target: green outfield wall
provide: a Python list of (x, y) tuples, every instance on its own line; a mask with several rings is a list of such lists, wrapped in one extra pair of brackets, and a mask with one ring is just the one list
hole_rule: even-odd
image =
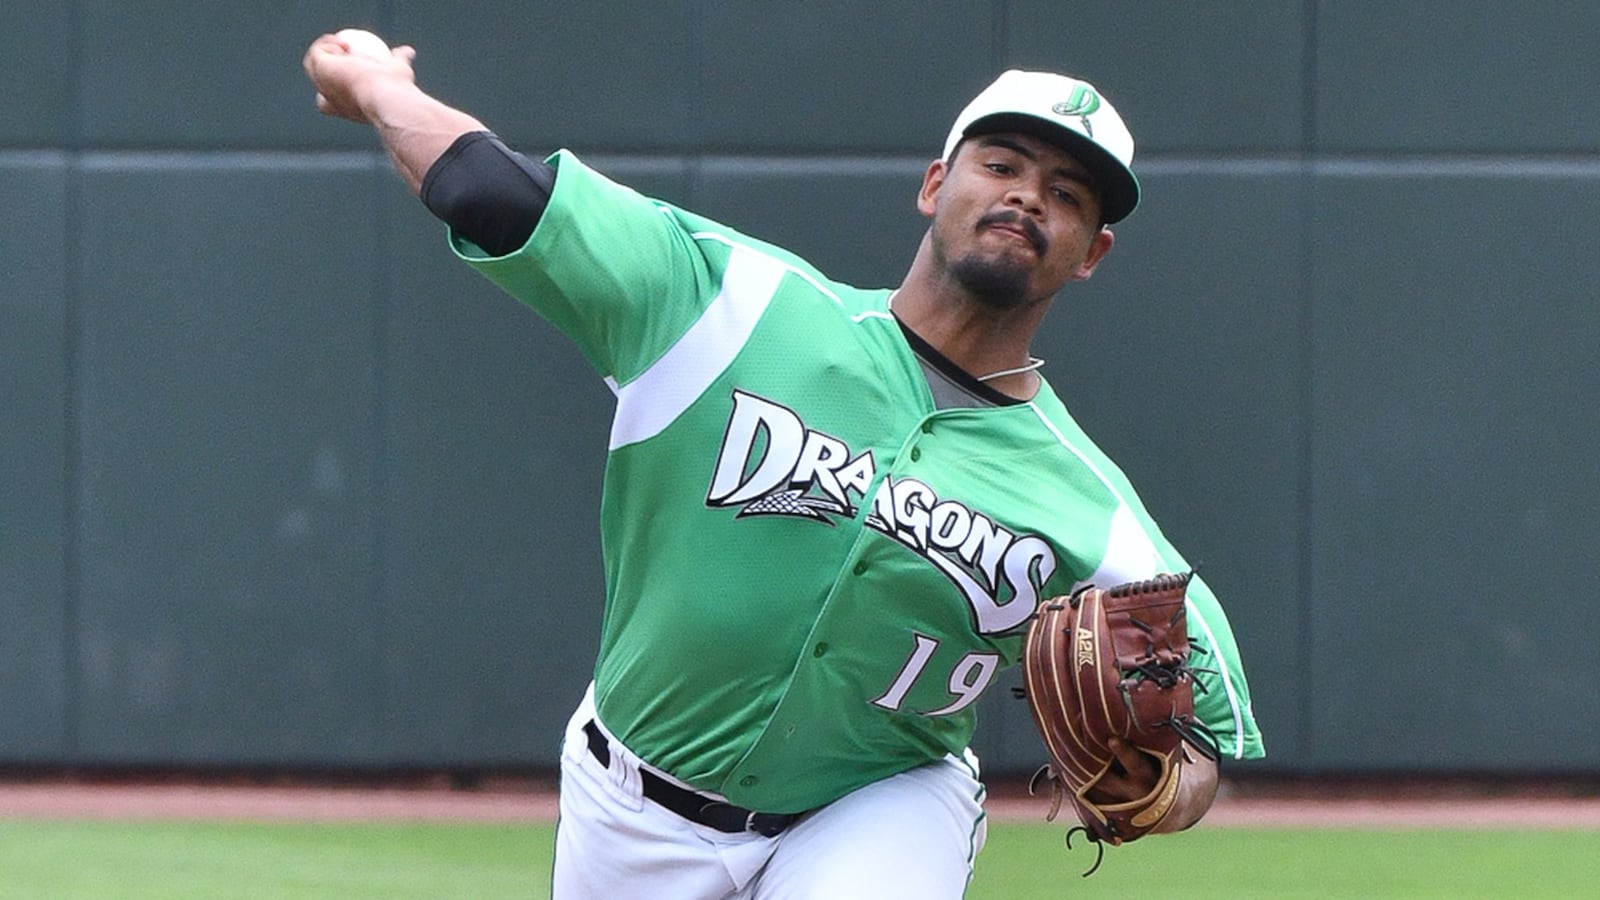
[[(1089, 76), (1114, 100), (1136, 134), (1146, 200), (1093, 280), (1065, 292), (1035, 347), (1060, 395), (1130, 474), (1163, 527), (1224, 598), (1243, 648), (1270, 757), (1238, 771), (1600, 774), (1600, 618), (1589, 568), (1600, 550), (1600, 107), (1600, 6), (1569, 2), (1204, 0), (1107, 4), (1036, 0), (778, 3), (755, 0), (218, 3), (0, 0), (0, 687), (0, 766), (534, 767), (554, 762), (561, 724), (587, 681), (601, 616), (596, 509), (612, 396), (579, 355), (544, 323), (458, 265), (363, 128), (319, 117), (299, 62), (319, 32), (356, 24), (417, 46), (421, 82), (531, 154), (569, 146), (615, 178), (789, 247), (846, 280), (895, 284), (921, 236), (914, 190), (960, 106), (1005, 66), (1048, 67)], [(1024, 709), (998, 689), (987, 698), (978, 746), (993, 771), (1029, 771), (1042, 759)]]

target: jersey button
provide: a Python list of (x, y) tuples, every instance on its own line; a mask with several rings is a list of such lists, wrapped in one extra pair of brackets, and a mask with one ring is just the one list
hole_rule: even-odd
[(910, 457), (913, 462), (920, 460), (921, 453), (920, 452), (920, 448), (915, 448), (915, 447), (911, 449)]
[(855, 575), (861, 575), (869, 568), (869, 564), (864, 560), (857, 562), (852, 570)]
[(926, 421), (921, 425), (921, 429), (924, 434), (929, 434), (933, 433), (934, 427), (932, 421)]
[(749, 775), (742, 777), (739, 783), (743, 787), (749, 788), (754, 786), (759, 783), (758, 777), (753, 775)]
[(814, 657), (819, 658), (825, 655), (829, 649), (829, 645), (825, 642), (820, 642), (815, 645), (813, 653)]

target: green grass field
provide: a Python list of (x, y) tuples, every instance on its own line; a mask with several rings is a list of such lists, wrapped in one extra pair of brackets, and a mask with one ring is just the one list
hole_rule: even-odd
[[(350, 898), (523, 898), (547, 896), (553, 825), (463, 825), (74, 822), (0, 820), (0, 898), (97, 898), (183, 900)], [(1406, 831), (1205, 829), (1109, 849), (1100, 870), (1087, 880), (1079, 875), (1093, 861), (1094, 851), (1076, 840), (1070, 853), (1062, 845), (1063, 828), (1039, 824), (995, 823), (968, 896), (980, 900), (1080, 897), (1281, 898), (1584, 898), (1596, 896), (1600, 878), (1600, 833), (1589, 831)]]

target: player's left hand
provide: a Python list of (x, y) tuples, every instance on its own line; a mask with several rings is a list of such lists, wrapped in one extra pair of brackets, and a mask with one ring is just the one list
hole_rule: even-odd
[(1121, 738), (1109, 737), (1106, 744), (1117, 760), (1109, 772), (1097, 782), (1087, 794), (1088, 798), (1095, 803), (1108, 804), (1132, 801), (1147, 796), (1155, 786), (1160, 774), (1156, 761)]

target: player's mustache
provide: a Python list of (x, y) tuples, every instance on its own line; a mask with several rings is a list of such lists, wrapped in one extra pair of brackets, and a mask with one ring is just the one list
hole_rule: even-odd
[(1048, 240), (1034, 220), (1013, 210), (998, 210), (982, 217), (978, 223), (979, 229), (1001, 224), (1011, 226), (1021, 230), (1039, 254), (1043, 255), (1048, 247)]

